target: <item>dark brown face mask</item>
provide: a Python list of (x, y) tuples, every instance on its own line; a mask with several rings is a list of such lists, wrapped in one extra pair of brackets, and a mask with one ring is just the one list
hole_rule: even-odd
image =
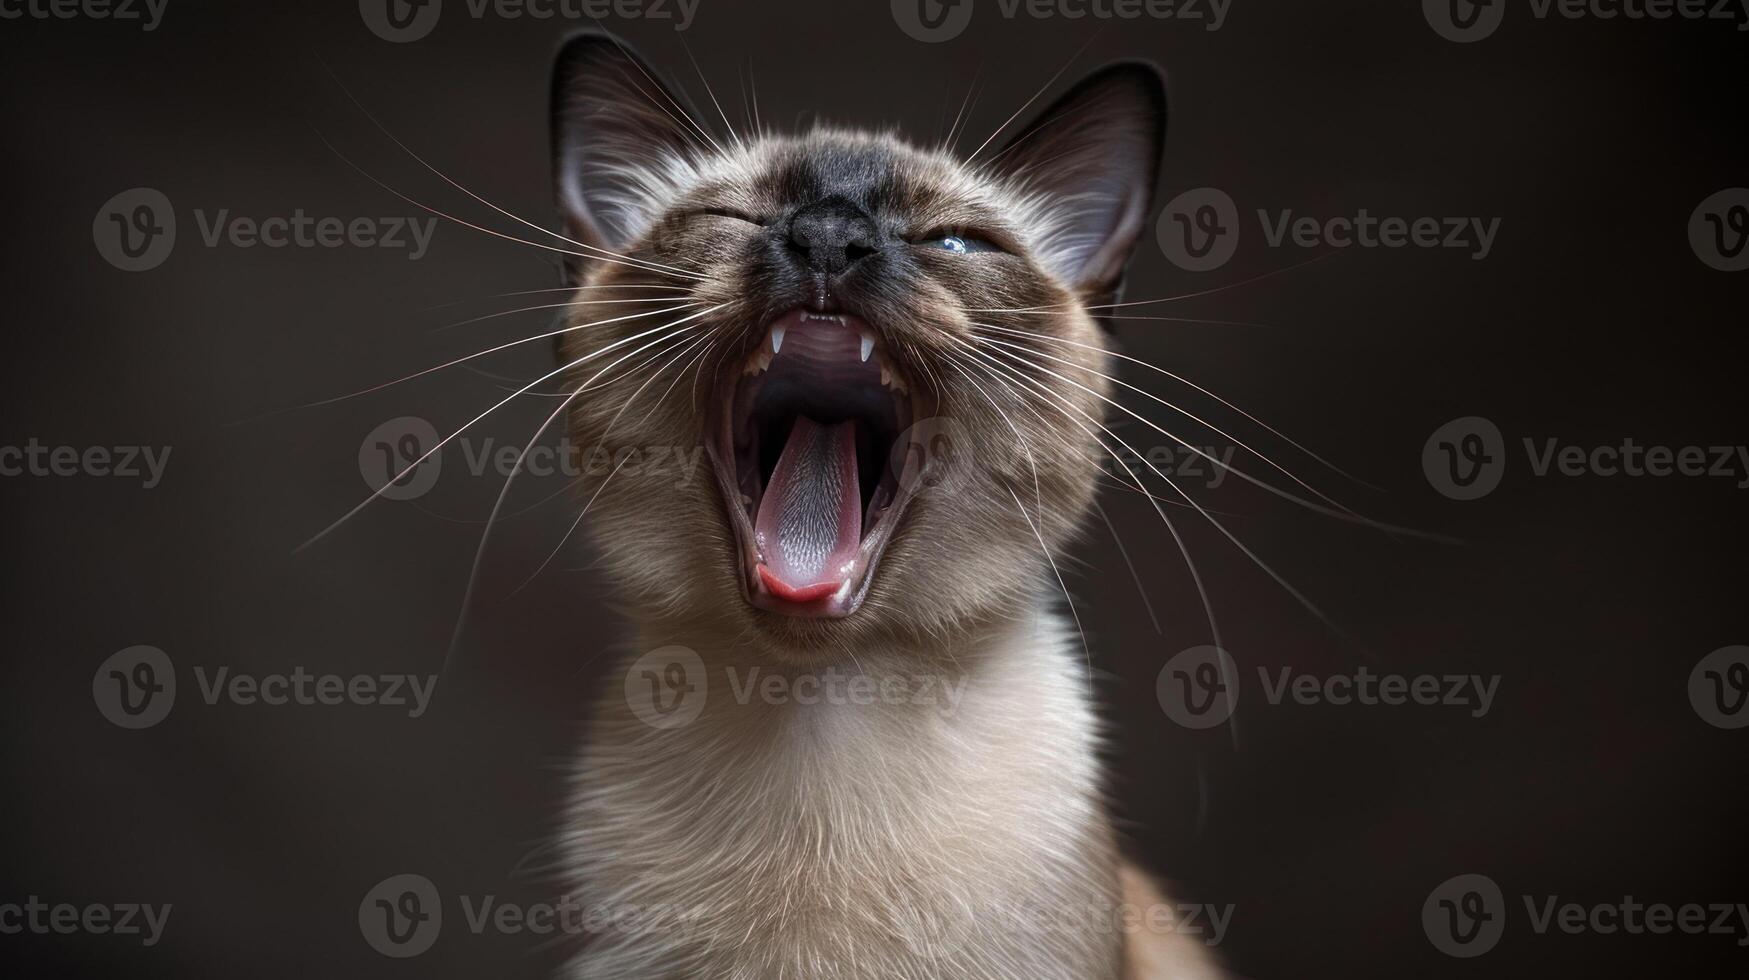
[[(679, 515), (710, 505), (729, 551), (738, 606), (818, 630), (977, 611), (1008, 592), (1040, 542), (1065, 536), (1092, 497), (1092, 427), (1102, 415), (1097, 389), (1007, 362), (1004, 347), (1028, 333), (1054, 345), (1044, 354), (1092, 370), (1102, 349), (1093, 307), (1113, 303), (1150, 208), (1166, 118), (1159, 73), (1139, 64), (1114, 65), (1089, 76), (1000, 146), (997, 134), (966, 161), (886, 135), (831, 128), (749, 140), (717, 138), (692, 122), (701, 117), (612, 37), (586, 34), (564, 47), (554, 76), (554, 172), (567, 235), (577, 247), (567, 272), (596, 302), (664, 287), (688, 301), (676, 345), (696, 329), (713, 354), (699, 372), (697, 403), (685, 418), (625, 419), (618, 404), (584, 396), (572, 421), (586, 441), (597, 423), (620, 432), (662, 429), (659, 440), (703, 443), (713, 473), (717, 500), (685, 499), (670, 488), (650, 487), (640, 505)], [(698, 545), (646, 537), (635, 575), (692, 593), (703, 575), (666, 560)], [(613, 342), (642, 340), (642, 322), (564, 335), (565, 364)], [(983, 461), (948, 493), (921, 493), (942, 483), (942, 447), (956, 441)], [(1032, 527), (1013, 507), (1016, 487), (1051, 495), (1055, 506)], [(615, 534), (613, 496), (597, 507), (601, 532)], [(999, 514), (1000, 531), (979, 525)]]

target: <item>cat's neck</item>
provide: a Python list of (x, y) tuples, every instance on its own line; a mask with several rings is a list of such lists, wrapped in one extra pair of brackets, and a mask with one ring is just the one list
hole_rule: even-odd
[[(1111, 899), (1114, 857), (1098, 789), (1095, 729), (1084, 663), (1055, 618), (1041, 613), (985, 630), (944, 657), (925, 659), (897, 649), (858, 649), (827, 666), (798, 667), (753, 648), (715, 649), (698, 636), (688, 638), (699, 659), (683, 685), (692, 705), (671, 700), (654, 716), (640, 699), (665, 692), (662, 675), (614, 683), (583, 762), (573, 823), (580, 887), (590, 901), (684, 910), (687, 924), (655, 935), (603, 935), (583, 961), (605, 977), (702, 956), (702, 976), (818, 977), (816, 956), (847, 963), (888, 963), (891, 975), (981, 975), (970, 968), (1005, 959), (1032, 964), (1037, 977), (1109, 975), (1113, 944), (1070, 929), (1037, 929), (1035, 916), (1095, 908)], [(649, 623), (641, 632), (650, 649), (677, 641)]]

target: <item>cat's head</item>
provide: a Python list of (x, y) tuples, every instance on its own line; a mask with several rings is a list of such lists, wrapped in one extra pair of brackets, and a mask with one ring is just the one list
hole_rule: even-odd
[[(553, 98), (555, 176), (567, 237), (580, 246), (568, 265), (579, 303), (558, 348), (572, 389), (571, 437), (581, 446), (606, 448), (620, 465), (591, 504), (587, 525), (624, 597), (648, 613), (694, 619), (806, 656), (873, 642), (923, 643), (1022, 607), (1084, 517), (1095, 489), (1105, 365), (1102, 328), (1087, 308), (1112, 302), (1149, 213), (1164, 134), (1166, 93), (1158, 71), (1140, 64), (1113, 65), (1086, 78), (1025, 126), (963, 158), (886, 133), (818, 127), (795, 135), (712, 133), (697, 112), (613, 38), (586, 34), (567, 43), (556, 65)], [(655, 448), (697, 461), (692, 469), (647, 465)]]

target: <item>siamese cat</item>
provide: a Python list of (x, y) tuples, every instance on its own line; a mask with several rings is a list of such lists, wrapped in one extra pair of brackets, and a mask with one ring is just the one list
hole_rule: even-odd
[(574, 254), (566, 270), (577, 304), (558, 345), (571, 397), (564, 419), (577, 446), (700, 448), (701, 479), (617, 466), (592, 493), (585, 528), (630, 625), (624, 666), (600, 701), (578, 764), (562, 845), (570, 885), (598, 916), (570, 976), (749, 980), (1205, 978), (1219, 975), (1203, 944), (1170, 928), (1170, 906), (1121, 855), (1102, 794), (1098, 727), (1081, 643), (1058, 607), (1057, 563), (1094, 501), (1107, 356), (1097, 307), (1113, 302), (1150, 212), (1167, 120), (1164, 81), (1149, 65), (1118, 63), (1086, 77), (1024, 128), (965, 157), (883, 132), (836, 128), (719, 134), (615, 38), (593, 33), (569, 40), (555, 65), (551, 117), (557, 197)]

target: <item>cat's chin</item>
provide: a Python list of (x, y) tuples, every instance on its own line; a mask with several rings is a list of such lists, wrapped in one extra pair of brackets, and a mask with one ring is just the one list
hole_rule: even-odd
[(757, 610), (797, 619), (840, 619), (855, 614), (866, 598), (882, 559), (929, 464), (926, 448), (913, 443), (923, 401), (887, 358), (886, 343), (877, 330), (854, 315), (795, 309), (775, 319), (718, 406), (707, 447), (738, 549), (743, 597)]

